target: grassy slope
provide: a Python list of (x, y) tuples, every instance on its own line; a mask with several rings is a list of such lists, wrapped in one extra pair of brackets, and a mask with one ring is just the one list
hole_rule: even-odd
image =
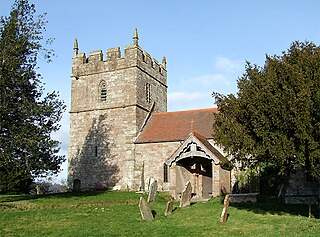
[[(257, 204), (234, 206), (229, 207), (229, 218), (226, 224), (220, 224), (219, 219), (223, 205), (218, 197), (206, 203), (198, 203), (182, 209), (177, 208), (171, 216), (165, 217), (164, 211), (167, 199), (163, 193), (159, 195), (156, 202), (151, 204), (151, 208), (156, 212), (156, 219), (151, 222), (141, 221), (138, 205), (139, 195), (134, 193), (124, 192), (100, 192), (96, 193), (66, 194), (38, 196), (0, 196), (0, 236), (320, 236), (320, 224), (318, 219), (306, 217), (308, 211), (306, 206), (286, 206), (270, 200)], [(175, 203), (176, 208), (179, 203)]]

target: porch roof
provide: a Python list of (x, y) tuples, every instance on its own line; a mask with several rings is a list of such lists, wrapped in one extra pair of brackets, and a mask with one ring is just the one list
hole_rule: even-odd
[(182, 141), (187, 138), (191, 131), (195, 131), (196, 132), (206, 139), (212, 138), (213, 128), (212, 130), (213, 120), (213, 113), (218, 112), (217, 108), (206, 108), (208, 109), (189, 110), (185, 111), (169, 112), (154, 113), (144, 127), (135, 142), (136, 143), (150, 143), (172, 141)]
[(206, 138), (199, 134), (195, 132), (191, 133), (196, 137), (197, 137), (200, 142), (201, 140), (201, 143), (215, 155), (220, 161), (225, 159), (224, 155), (223, 155), (214, 147), (206, 140)]
[[(206, 138), (195, 132), (191, 132), (188, 137), (179, 147), (173, 154), (166, 162), (166, 164), (170, 166), (174, 163), (180, 160), (185, 158), (202, 157), (213, 161), (217, 165), (219, 164), (223, 169), (227, 170), (231, 170), (232, 166), (229, 160), (215, 147), (206, 140)], [(192, 148), (191, 144), (195, 144), (197, 146)]]

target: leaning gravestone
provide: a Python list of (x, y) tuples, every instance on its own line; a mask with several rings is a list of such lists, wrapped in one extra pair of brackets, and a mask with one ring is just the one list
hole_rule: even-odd
[(180, 202), (180, 207), (185, 207), (189, 205), (190, 205), (190, 201), (192, 196), (192, 187), (190, 182), (188, 181), (186, 185), (184, 190), (182, 192)]
[(171, 200), (167, 202), (165, 213), (165, 216), (171, 215), (173, 210), (173, 201)]
[(227, 221), (228, 213), (228, 209), (230, 201), (230, 196), (228, 195), (226, 195), (224, 201), (224, 207), (221, 214), (220, 221), (221, 223), (225, 223)]
[(149, 189), (149, 193), (147, 202), (150, 203), (150, 202), (154, 202), (156, 198), (157, 193), (157, 189), (158, 185), (157, 186), (157, 182), (156, 180), (152, 182)]
[(140, 197), (139, 203), (139, 207), (142, 219), (148, 221), (150, 221), (154, 219), (152, 212), (149, 206), (145, 200), (144, 201), (143, 197)]

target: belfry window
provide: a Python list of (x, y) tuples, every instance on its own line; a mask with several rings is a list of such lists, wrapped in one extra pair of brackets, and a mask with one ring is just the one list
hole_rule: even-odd
[(100, 101), (106, 101), (107, 97), (107, 91), (106, 84), (104, 81), (102, 84), (101, 82), (100, 89)]
[(145, 89), (146, 95), (146, 102), (149, 103), (151, 102), (151, 85), (148, 83), (146, 83), (146, 91)]

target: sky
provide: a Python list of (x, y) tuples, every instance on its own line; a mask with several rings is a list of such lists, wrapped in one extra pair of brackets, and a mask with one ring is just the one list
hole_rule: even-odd
[[(167, 58), (168, 104), (168, 111), (172, 111), (215, 107), (212, 91), (226, 94), (237, 93), (237, 79), (244, 73), (246, 60), (263, 67), (266, 55), (279, 55), (288, 49), (293, 41), (311, 41), (318, 45), (320, 41), (320, 0), (270, 0), (266, 1), (248, 0), (163, 0), (159, 1), (133, 0), (28, 0), (36, 5), (37, 14), (47, 13), (45, 38), (54, 38), (53, 44), (49, 47), (55, 51), (53, 62), (48, 64), (45, 60), (39, 58), (38, 65), (47, 91), (59, 91), (61, 99), (65, 101), (67, 108), (61, 121), (61, 130), (52, 136), (61, 142), (61, 148), (60, 153), (67, 156), (69, 129), (70, 92), (71, 78), (71, 64), (74, 39), (78, 39), (80, 52), (84, 52), (88, 56), (91, 51), (102, 50), (105, 54), (108, 48), (121, 47), (122, 53), (125, 46), (133, 43), (132, 38), (135, 26), (139, 33), (139, 45), (161, 63), (163, 55)], [(0, 16), (8, 16), (14, 0), (0, 0)], [(67, 179), (67, 162), (62, 165), (64, 170), (54, 180)]]

